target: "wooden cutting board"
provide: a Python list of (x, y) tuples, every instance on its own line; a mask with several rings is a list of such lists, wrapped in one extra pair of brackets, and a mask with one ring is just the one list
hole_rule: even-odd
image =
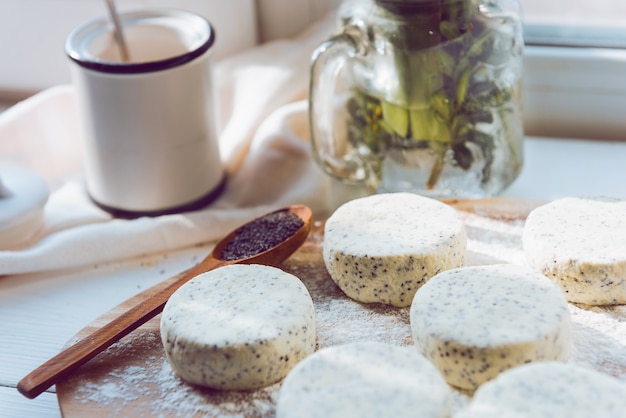
[[(73, 376), (58, 384), (56, 388), (62, 414), (65, 418), (84, 417), (225, 417), (271, 417), (275, 415), (275, 405), (280, 383), (260, 390), (247, 392), (222, 392), (188, 385), (174, 375), (165, 357), (159, 334), (159, 316), (138, 329), (79, 369)], [(328, 276), (322, 258), (323, 223), (317, 222), (305, 244), (281, 267), (300, 278), (308, 289), (313, 299), (316, 311), (318, 348), (350, 342), (373, 340), (399, 345), (412, 345), (409, 321), (409, 308), (396, 308), (379, 305), (360, 304), (346, 297)], [(458, 209), (465, 222), (468, 236), (468, 250), (466, 264), (524, 263), (520, 237), (524, 221), (530, 210), (543, 202), (495, 198), (478, 200), (451, 200), (446, 202)], [(574, 345), (572, 362), (584, 364), (626, 380), (626, 307), (621, 306), (586, 309), (571, 305), (574, 324)], [(125, 308), (123, 304), (99, 318), (76, 335), (74, 339), (81, 339), (107, 322)], [(471, 399), (471, 394), (455, 392), (455, 416), (462, 414)]]

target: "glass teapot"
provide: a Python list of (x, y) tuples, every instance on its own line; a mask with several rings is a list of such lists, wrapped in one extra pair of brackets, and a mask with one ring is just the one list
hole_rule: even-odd
[(523, 36), (519, 4), (514, 0), (353, 0), (342, 3), (339, 10), (341, 29), (318, 47), (313, 55), (309, 101), (309, 115), (314, 156), (325, 172), (344, 182), (366, 185), (371, 193), (407, 191), (437, 198), (476, 198), (497, 195), (519, 175), (523, 162), (523, 134), (521, 105)]

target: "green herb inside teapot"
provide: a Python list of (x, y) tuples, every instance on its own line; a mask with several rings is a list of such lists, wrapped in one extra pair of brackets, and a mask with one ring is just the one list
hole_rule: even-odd
[(498, 193), (516, 177), (522, 166), (521, 89), (521, 25), (518, 14), (502, 8), (499, 1), (479, 2), (472, 0), (368, 0), (345, 3), (341, 11), (344, 31), (358, 44), (357, 52), (348, 63), (350, 88), (345, 103), (347, 111), (347, 139), (352, 155), (347, 160), (361, 160), (371, 188), (385, 191), (412, 191), (438, 197), (481, 197)]

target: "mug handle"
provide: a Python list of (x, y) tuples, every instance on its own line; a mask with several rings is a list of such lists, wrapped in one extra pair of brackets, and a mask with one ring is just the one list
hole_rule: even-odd
[(337, 179), (350, 184), (365, 184), (370, 177), (370, 170), (367, 163), (355, 152), (345, 136), (335, 135), (333, 129), (337, 103), (335, 97), (338, 76), (348, 61), (359, 56), (365, 55), (364, 31), (357, 25), (349, 25), (344, 27), (342, 31), (325, 41), (316, 48), (313, 54), (310, 76), (309, 97), (309, 119), (310, 133), (313, 155), (324, 172)]

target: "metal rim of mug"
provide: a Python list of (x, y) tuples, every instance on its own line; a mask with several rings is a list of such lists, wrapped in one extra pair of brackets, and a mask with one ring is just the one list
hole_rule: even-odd
[[(80, 66), (103, 73), (124, 74), (134, 74), (160, 71), (180, 66), (187, 63), (204, 54), (215, 43), (215, 33), (211, 24), (201, 16), (180, 10), (155, 9), (151, 10), (121, 13), (120, 18), (122, 26), (148, 19), (171, 18), (176, 18), (181, 22), (193, 23), (203, 29), (199, 32), (202, 40), (186, 53), (169, 58), (153, 61), (134, 63), (125, 63), (101, 60), (84, 52), (95, 38), (111, 31), (110, 21), (107, 17), (95, 19), (80, 26), (71, 32), (66, 41), (65, 46), (66, 53), (70, 59)], [(182, 23), (177, 26), (186, 27)]]

